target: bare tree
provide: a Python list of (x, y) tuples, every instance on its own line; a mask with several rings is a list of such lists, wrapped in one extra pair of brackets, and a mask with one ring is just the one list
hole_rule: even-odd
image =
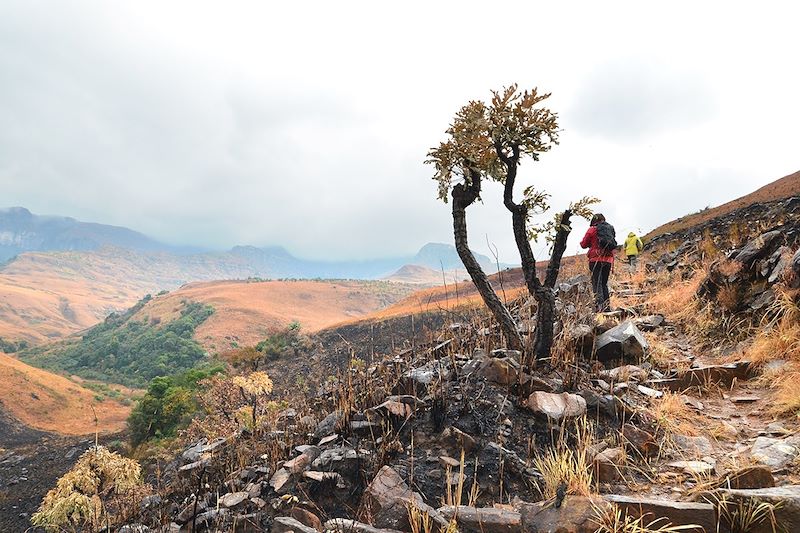
[[(466, 209), (480, 198), (482, 180), (494, 181), (504, 186), (503, 203), (512, 215), (512, 226), (528, 291), (537, 301), (537, 316), (533, 352), (537, 359), (548, 357), (552, 346), (555, 317), (555, 286), (573, 215), (590, 216), (589, 206), (598, 200), (586, 197), (571, 205), (545, 225), (532, 225), (531, 216), (547, 212), (549, 195), (532, 187), (525, 187), (521, 201), (515, 201), (514, 193), (519, 165), (526, 156), (537, 162), (541, 153), (548, 151), (558, 142), (557, 115), (539, 104), (551, 94), (538, 95), (537, 89), (521, 92), (514, 85), (501, 91), (494, 91), (490, 106), (480, 101), (472, 101), (458, 111), (453, 122), (446, 132), (448, 138), (429, 152), (426, 162), (435, 166), (439, 198), (446, 202), (451, 196), (456, 249), (484, 301), (497, 320), (510, 348), (523, 350), (524, 344), (511, 314), (495, 293), (483, 271), (468, 247), (466, 219)], [(539, 279), (536, 269), (536, 260), (529, 241), (545, 233), (553, 246), (544, 281)]]

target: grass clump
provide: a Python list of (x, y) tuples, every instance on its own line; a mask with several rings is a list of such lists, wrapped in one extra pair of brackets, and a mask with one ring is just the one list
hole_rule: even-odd
[(595, 533), (676, 533), (686, 531), (697, 531), (699, 528), (695, 525), (672, 525), (667, 519), (662, 517), (646, 523), (644, 517), (635, 518), (627, 514), (618, 505), (614, 505), (609, 509), (603, 509), (595, 507), (596, 516), (594, 520), (598, 527)]
[(575, 421), (575, 442), (571, 444), (563, 433), (554, 444), (544, 452), (534, 457), (534, 465), (543, 477), (543, 485), (539, 489), (545, 499), (554, 498), (560, 493), (586, 496), (592, 494), (593, 470), (588, 459), (588, 451), (594, 440), (592, 435), (591, 426), (585, 417)]
[(111, 525), (123, 519), (138, 490), (144, 487), (141, 481), (141, 469), (137, 462), (110, 451), (104, 447), (100, 446), (89, 449), (81, 456), (72, 469), (59, 479), (55, 487), (46, 494), (38, 511), (33, 514), (31, 521), (34, 526), (42, 527), (48, 531), (80, 530), (89, 526), (93, 532)]

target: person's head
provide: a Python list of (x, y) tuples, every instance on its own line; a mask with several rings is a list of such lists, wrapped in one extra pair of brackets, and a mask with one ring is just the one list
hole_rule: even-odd
[(629, 237), (634, 237), (636, 236), (634, 232), (630, 232), (628, 236)]
[(606, 220), (603, 214), (599, 213), (595, 213), (592, 218), (590, 222), (590, 226), (595, 226), (600, 223), (605, 221)]

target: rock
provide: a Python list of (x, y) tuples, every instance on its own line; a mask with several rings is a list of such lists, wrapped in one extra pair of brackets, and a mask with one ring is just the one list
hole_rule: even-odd
[(672, 438), (678, 456), (685, 459), (695, 459), (713, 455), (714, 450), (712, 445), (708, 438), (701, 436), (694, 436), (674, 435)]
[(749, 242), (730, 258), (741, 263), (747, 267), (750, 266), (757, 260), (763, 257), (768, 253), (770, 248), (774, 241), (782, 236), (783, 232), (779, 230), (774, 230), (764, 233)]
[(649, 315), (636, 318), (633, 321), (638, 328), (643, 331), (653, 331), (664, 324), (665, 319), (663, 315), (658, 314), (654, 315)]
[(183, 452), (182, 457), (184, 461), (192, 463), (200, 460), (206, 457), (213, 452), (218, 450), (226, 444), (228, 439), (221, 437), (209, 443), (206, 439), (203, 439), (188, 448)]
[(644, 354), (648, 347), (647, 341), (632, 321), (626, 320), (617, 326), (612, 328), (595, 339), (595, 356), (600, 362), (619, 361), (626, 361), (637, 362), (643, 359)]
[(475, 372), (476, 376), (485, 378), (487, 381), (503, 385), (510, 385), (517, 382), (519, 377), (520, 367), (519, 363), (515, 360), (507, 357), (501, 358), (487, 358), (481, 361)]
[(712, 365), (693, 368), (684, 371), (679, 374), (676, 381), (670, 388), (672, 390), (683, 390), (695, 386), (706, 386), (710, 384), (716, 384), (726, 387), (730, 387), (735, 380), (742, 381), (748, 379), (750, 371), (750, 364), (746, 361), (722, 365)]
[(554, 421), (561, 421), (562, 419), (579, 417), (585, 414), (587, 409), (587, 404), (585, 399), (578, 395), (566, 393), (556, 394), (539, 391), (534, 391), (528, 398), (527, 403), (527, 407), (535, 413), (542, 414)]
[(317, 531), (323, 531), (323, 526), (319, 517), (315, 514), (305, 509), (298, 507), (294, 507), (291, 512), (291, 517), (306, 526), (312, 528)]
[(335, 518), (324, 523), (324, 530), (336, 533), (404, 533), (397, 530), (391, 529), (376, 528), (372, 526), (354, 520), (341, 518)]
[[(785, 486), (757, 489), (720, 489), (716, 491), (716, 496), (710, 498), (706, 495), (706, 499), (714, 503), (722, 497), (734, 504), (741, 502), (746, 505), (750, 503), (756, 505), (766, 503), (776, 505), (772, 510), (776, 524), (781, 527), (778, 531), (795, 532), (800, 530), (800, 485), (789, 485)], [(754, 533), (772, 533), (774, 530), (770, 521), (770, 516), (766, 515), (762, 521), (752, 526), (747, 532)]]
[(334, 433), (337, 425), (342, 417), (341, 411), (334, 411), (326, 416), (318, 425), (314, 433), (314, 438), (319, 439), (325, 437)]
[(522, 356), (522, 352), (518, 350), (502, 349), (495, 349), (490, 352), (492, 358), (510, 358), (515, 359), (518, 363)]
[(360, 468), (368, 468), (371, 460), (372, 456), (368, 450), (356, 449), (345, 446), (327, 449), (312, 463), (312, 467), (317, 471), (335, 472), (348, 479), (354, 479), (358, 476)]
[(670, 462), (667, 466), (677, 469), (687, 474), (694, 476), (707, 476), (713, 474), (715, 467), (713, 464), (700, 460), (693, 460), (689, 461), (676, 461)]
[(437, 511), (426, 504), (421, 496), (417, 493), (412, 491), (395, 470), (388, 466), (383, 466), (364, 492), (362, 501), (373, 517), (373, 524), (378, 527), (405, 530), (409, 529), (408, 516), (408, 506), (413, 505), (423, 512), (427, 512), (436, 523), (443, 525), (447, 523)]
[(561, 388), (561, 383), (551, 379), (531, 375), (523, 373), (520, 380), (519, 395), (523, 397), (529, 395), (533, 392), (538, 391), (542, 391), (552, 393), (558, 392)]
[(626, 459), (626, 455), (624, 449), (620, 447), (605, 449), (596, 455), (593, 462), (595, 470), (596, 479), (601, 482), (612, 482), (618, 480), (621, 476), (620, 470)]
[(219, 505), (226, 508), (232, 508), (238, 506), (243, 502), (247, 501), (250, 497), (247, 492), (234, 492), (225, 494), (218, 499)]
[(408, 371), (402, 375), (394, 390), (394, 394), (406, 394), (418, 397), (424, 397), (427, 393), (429, 386), (435, 382), (448, 380), (452, 377), (451, 362), (449, 358), (444, 358), (432, 361), (420, 367)]
[(638, 428), (630, 424), (625, 424), (622, 429), (622, 435), (633, 448), (640, 454), (645, 457), (649, 457), (657, 455), (660, 450), (659, 446), (655, 440), (654, 436), (648, 432)]
[(775, 483), (774, 477), (768, 468), (761, 466), (744, 467), (737, 471), (728, 473), (723, 477), (718, 486), (722, 488), (743, 489), (756, 489), (774, 487)]
[(117, 533), (148, 533), (152, 530), (150, 528), (142, 524), (128, 524), (121, 527), (117, 530)]
[(602, 378), (614, 382), (625, 382), (634, 379), (643, 383), (649, 376), (648, 372), (638, 366), (632, 365), (625, 365), (602, 371), (598, 374)]
[(567, 495), (559, 507), (555, 507), (552, 501), (548, 501), (533, 503), (522, 503), (517, 505), (522, 521), (523, 531), (534, 533), (594, 533), (597, 529), (596, 517), (598, 512), (602, 512), (610, 509), (610, 505), (599, 497), (588, 497)]
[[(605, 500), (617, 506), (625, 513), (633, 518), (644, 517), (643, 523), (648, 523), (659, 518), (664, 518), (674, 525), (696, 525), (704, 529), (696, 529), (697, 533), (704, 531), (708, 533), (716, 532), (716, 515), (714, 506), (708, 503), (680, 502), (639, 498), (635, 497), (616, 495), (605, 495)], [(657, 525), (667, 525), (663, 522)]]
[(273, 522), (270, 531), (273, 533), (317, 533), (317, 530), (302, 523), (295, 519), (296, 518), (282, 516), (284, 517), (276, 517)]
[(454, 451), (460, 452), (463, 448), (465, 454), (469, 454), (475, 449), (477, 442), (472, 436), (452, 426), (450, 426), (443, 431), (439, 439), (449, 448)]
[(657, 399), (663, 397), (664, 393), (660, 391), (641, 385), (637, 385), (636, 390), (640, 393), (650, 398)]
[(793, 433), (778, 422), (774, 422), (767, 425), (763, 433), (764, 435), (777, 436), (787, 436)]
[(774, 470), (780, 469), (786, 466), (791, 462), (800, 454), (800, 437), (791, 437), (784, 439), (761, 437), (757, 437), (751, 449), (750, 456), (759, 463), (769, 467)]
[(800, 287), (800, 249), (798, 249), (793, 256), (791, 262), (792, 275), (789, 283), (790, 287), (795, 289)]
[(300, 455), (284, 463), (283, 468), (287, 470), (292, 474), (298, 474), (309, 468), (313, 462), (321, 453), (319, 448), (315, 446), (310, 446)]
[(447, 456), (439, 456), (438, 460), (442, 467), (455, 469), (460, 467), (460, 461), (454, 458)]
[(586, 324), (577, 324), (570, 329), (566, 334), (567, 342), (568, 347), (574, 351), (579, 356), (584, 359), (588, 359), (591, 355), (594, 347), (595, 337), (594, 328)]
[(413, 415), (416, 409), (418, 404), (423, 403), (413, 396), (408, 395), (406, 396), (390, 396), (381, 404), (373, 408), (377, 411), (382, 411), (391, 415), (407, 419)]
[(591, 287), (591, 282), (590, 277), (584, 274), (580, 274), (564, 281), (557, 285), (558, 295), (562, 298), (572, 298), (576, 296), (580, 293), (588, 293)]
[(449, 521), (455, 518), (459, 527), (462, 532), (484, 533), (489, 531), (496, 532), (522, 533), (522, 527), (521, 514), (515, 511), (496, 508), (477, 508), (463, 505), (458, 507), (450, 506), (445, 506), (438, 509), (442, 516)]
[(270, 485), (276, 493), (281, 494), (288, 492), (293, 484), (290, 484), (292, 475), (286, 468), (279, 468), (272, 477), (269, 482)]

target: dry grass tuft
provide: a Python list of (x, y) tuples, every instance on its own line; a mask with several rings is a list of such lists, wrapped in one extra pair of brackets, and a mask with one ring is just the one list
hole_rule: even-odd
[(704, 278), (704, 269), (698, 269), (693, 272), (689, 278), (685, 280), (680, 279), (674, 280), (673, 276), (657, 279), (658, 288), (653, 294), (645, 303), (650, 308), (654, 311), (672, 317), (679, 317), (685, 315), (687, 308), (693, 307), (692, 305), (698, 289)]
[(702, 422), (699, 414), (687, 406), (681, 394), (666, 391), (663, 397), (654, 401), (651, 407), (651, 414), (654, 418), (657, 426), (665, 435), (668, 439), (673, 435), (678, 435), (697, 436), (699, 432), (697, 428)]
[(604, 510), (595, 506), (595, 516), (594, 520), (598, 527), (594, 533), (675, 533), (685, 531), (696, 531), (699, 527), (695, 525), (672, 525), (665, 517), (658, 518), (648, 523), (645, 522), (643, 517), (634, 518), (625, 513), (619, 506), (613, 505), (610, 509)]
[(588, 459), (588, 449), (594, 442), (592, 427), (589, 421), (585, 417), (575, 422), (576, 442), (572, 445), (568, 444), (566, 437), (562, 434), (554, 445), (548, 448), (546, 452), (538, 455), (534, 458), (534, 465), (543, 477), (544, 485), (540, 490), (544, 498), (552, 498), (556, 496), (561, 486), (566, 486), (566, 493), (586, 496), (592, 493), (593, 470)]

